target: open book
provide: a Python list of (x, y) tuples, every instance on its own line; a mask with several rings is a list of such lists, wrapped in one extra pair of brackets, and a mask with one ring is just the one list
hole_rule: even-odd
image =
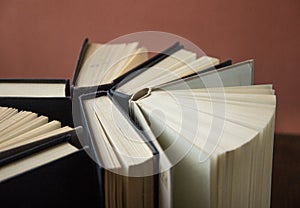
[[(272, 85), (252, 85), (253, 75), (253, 61), (250, 60), (235, 64), (220, 64), (218, 59), (207, 56), (198, 57), (195, 53), (179, 47), (159, 60), (160, 54), (137, 66), (120, 77), (112, 76), (108, 79), (102, 79), (101, 84), (111, 83), (110, 88), (97, 88), (106, 91), (96, 92), (80, 96), (83, 126), (85, 126), (86, 135), (94, 149), (93, 155), (103, 168), (103, 190), (105, 197), (103, 206), (108, 207), (269, 207), (270, 200), (274, 122), (276, 101)], [(79, 77), (84, 77), (89, 63), (100, 64), (106, 56), (101, 56), (95, 51), (89, 53), (90, 59), (83, 62)], [(121, 75), (123, 70), (121, 66), (119, 72), (114, 66), (112, 74)], [(113, 45), (104, 45), (99, 50), (112, 49)], [(98, 54), (96, 59), (92, 58), (94, 54)]]
[[(31, 112), (27, 111), (18, 111), (18, 109), (6, 107), (0, 107), (0, 178), (0, 182), (14, 176), (49, 162), (67, 155), (78, 150), (70, 144), (64, 141), (65, 139), (64, 135), (73, 131), (73, 128), (66, 126), (61, 128), (61, 123), (55, 120), (49, 121), (47, 117)], [(52, 147), (41, 152), (39, 151), (51, 146)], [(54, 147), (57, 143), (65, 143), (55, 147)]]

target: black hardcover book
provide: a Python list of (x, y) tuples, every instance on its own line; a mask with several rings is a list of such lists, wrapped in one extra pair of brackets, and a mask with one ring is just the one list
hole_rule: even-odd
[[(85, 206), (98, 207), (100, 203), (97, 166), (90, 157), (86, 154), (87, 146), (81, 145), (77, 138), (75, 130), (63, 133), (21, 146), (6, 150), (0, 152), (0, 170), (3, 174), (0, 181), (1, 207), (38, 207)], [(39, 115), (47, 116), (50, 120), (56, 120), (61, 122), (62, 126), (73, 126), (72, 111), (72, 102), (70, 95), (69, 80), (45, 79), (2, 79), (0, 82), (0, 106), (16, 108), (21, 111), (30, 111)], [(59, 148), (62, 144), (74, 148), (73, 152), (54, 159), (49, 162), (44, 162), (40, 165), (26, 167), (27, 163), (30, 159)], [(9, 173), (8, 177), (3, 175), (7, 174), (7, 169), (13, 165), (17, 165), (11, 169), (12, 173)], [(18, 172), (20, 163), (24, 165), (20, 168), (26, 168)]]
[[(114, 104), (120, 111), (124, 117), (128, 122), (129, 125), (133, 126), (138, 133), (148, 146), (151, 151), (153, 155), (153, 172), (158, 173), (159, 158), (159, 154), (155, 146), (139, 128), (138, 130), (138, 125), (134, 124), (134, 122), (129, 116), (125, 110), (116, 102), (114, 100), (107, 91), (100, 91), (92, 93), (89, 94), (81, 95), (79, 100), (80, 100), (81, 115), (84, 132), (84, 141), (82, 141), (83, 144), (89, 146), (90, 154), (93, 158), (97, 160), (100, 165), (98, 171), (99, 182), (100, 186), (99, 185), (101, 196), (100, 194), (101, 207), (106, 207), (108, 202), (106, 200), (110, 197), (106, 196), (108, 187), (105, 188), (106, 181), (105, 174), (110, 174), (108, 169), (107, 171), (103, 166), (99, 158), (99, 154), (95, 154), (98, 148), (103, 148), (105, 147), (100, 147), (95, 142), (95, 136), (92, 132), (91, 128), (91, 124), (88, 120), (88, 113), (85, 106), (84, 102), (88, 100), (92, 100), (99, 97), (104, 96), (109, 97)], [(154, 207), (158, 207), (159, 194), (158, 185), (158, 174), (154, 174), (154, 176), (146, 176), (144, 181), (148, 181), (148, 185), (151, 184), (149, 189), (150, 189), (154, 192), (143, 197), (151, 197), (147, 199), (151, 204), (152, 202)], [(129, 182), (133, 178), (129, 176)]]
[(16, 176), (0, 183), (1, 207), (9, 208), (14, 207), (83, 207), (87, 206), (92, 207), (99, 207), (100, 201), (99, 195), (98, 179), (96, 165), (86, 154), (85, 150), (81, 149), (74, 153), (29, 171)]
[[(96, 153), (95, 148), (93, 137), (90, 130), (89, 129), (88, 121), (87, 120), (86, 113), (83, 107), (83, 100), (87, 99), (91, 99), (95, 96), (102, 96), (106, 95), (106, 92), (102, 91), (104, 92), (93, 93), (82, 95), (79, 98), (80, 112), (82, 121), (83, 133), (81, 142), (84, 146), (88, 146), (89, 147), (88, 151), (88, 155), (96, 160), (98, 164), (102, 164), (97, 159), (98, 157)], [(98, 196), (101, 203), (100, 202), (100, 207), (103, 208), (105, 207), (105, 201), (104, 176), (104, 168), (100, 167), (102, 166), (100, 165), (97, 166), (98, 180), (98, 187), (100, 191)]]
[(63, 126), (73, 126), (72, 113), (72, 101), (70, 97), (70, 89), (69, 80), (59, 79), (0, 79), (0, 106), (5, 107), (11, 107), (27, 111), (31, 111), (48, 117), (52, 120), (57, 120), (61, 122)]
[(98, 183), (97, 166), (86, 153), (88, 147), (82, 147), (79, 143), (75, 131), (70, 132), (51, 137), (46, 139), (9, 150), (0, 153), (0, 172), (6, 174), (10, 165), (17, 165), (10, 169), (14, 171), (18, 170), (17, 166), (24, 165), (24, 161), (30, 166), (30, 159), (54, 149), (61, 145), (65, 145), (69, 143), (78, 149), (71, 153), (40, 165), (18, 172), (18, 171), (6, 178), (1, 177), (0, 183), (1, 207), (54, 207), (69, 206), (80, 207), (85, 206), (98, 207), (100, 203), (99, 195), (101, 194)]

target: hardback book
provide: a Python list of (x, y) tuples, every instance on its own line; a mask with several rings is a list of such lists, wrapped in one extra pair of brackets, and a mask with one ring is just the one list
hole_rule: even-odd
[(76, 135), (81, 132), (80, 128), (73, 129), (72, 108), (72, 101), (70, 95), (70, 88), (68, 80), (56, 79), (0, 79), (0, 119), (0, 181), (1, 207), (33, 207), (74, 206), (78, 205), (83, 206), (89, 204), (95, 207), (100, 204), (99, 197), (99, 183), (97, 171), (97, 165), (87, 156), (86, 151), (88, 147), (81, 145)]
[(77, 141), (76, 136), (73, 131), (69, 133), (49, 138), (43, 142), (20, 147), (10, 150), (13, 152), (1, 152), (1, 157), (5, 155), (4, 159), (1, 158), (0, 173), (1, 173), (0, 190), (2, 207), (38, 207), (85, 206), (98, 207), (100, 203), (99, 198), (99, 183), (97, 173), (97, 165), (87, 156), (85, 148), (75, 145)]
[(26, 111), (31, 111), (37, 113), (37, 114), (46, 116), (54, 120), (59, 120), (63, 126), (68, 126), (73, 127), (72, 110), (72, 100), (70, 94), (70, 87), (69, 80), (63, 79), (0, 79), (0, 106), (5, 107), (10, 107)]
[[(59, 158), (66, 156), (78, 150), (76, 147), (65, 141), (66, 135), (75, 134), (74, 129), (68, 126), (62, 127), (60, 122), (55, 120), (50, 121), (49, 118), (29, 111), (19, 111), (18, 109), (5, 107), (0, 107), (0, 176), (0, 183), (22, 173), (23, 173)], [(63, 142), (65, 143), (54, 148), (57, 144)]]
[[(122, 75), (122, 67), (99, 67), (110, 62), (113, 45), (99, 45), (98, 49), (89, 51), (87, 60), (82, 59), (81, 68), (77, 74), (76, 80), (87, 75), (93, 66), (98, 64), (99, 74), (110, 74), (109, 79), (105, 76), (98, 82), (89, 82), (89, 77), (81, 87), (93, 86), (95, 91), (79, 96), (82, 123), (84, 127), (86, 140), (90, 143), (91, 155), (102, 167), (100, 177), (103, 196), (102, 207), (269, 207), (270, 201), (274, 124), (276, 99), (272, 85), (253, 85), (253, 61), (249, 60), (231, 65), (220, 61), (216, 58), (205, 56), (199, 57), (194, 53), (181, 47), (157, 61), (155, 56), (135, 67)], [(96, 52), (108, 49), (108, 53)]]
[[(55, 120), (50, 120), (46, 117), (32, 112), (24, 111), (18, 111), (17, 109), (5, 107), (0, 107), (0, 190), (2, 207), (21, 207), (25, 206), (34, 207), (39, 207), (43, 206), (48, 207), (67, 205), (81, 206), (89, 204), (96, 207), (99, 203), (99, 183), (96, 164), (87, 156), (86, 151), (87, 147), (83, 147), (77, 139), (77, 135), (81, 130), (80, 128), (74, 129), (68, 126), (62, 127), (60, 122)], [(78, 199), (71, 199), (73, 197)]]
[[(148, 54), (144, 47), (139, 47), (137, 43), (127, 44), (106, 44), (92, 43), (86, 38), (83, 42), (80, 51), (74, 73), (71, 85), (72, 103), (72, 107), (74, 115), (73, 120), (76, 126), (83, 125), (79, 116), (77, 116), (80, 111), (79, 97), (84, 94), (95, 92), (99, 90), (109, 90), (131, 74), (137, 74), (142, 72), (164, 59), (175, 52), (181, 49), (183, 46), (178, 43), (176, 43), (155, 56), (147, 60)], [(107, 60), (112, 59), (108, 62), (103, 60), (104, 52), (108, 51), (111, 51), (105, 56)], [(110, 67), (113, 67), (115, 72), (110, 74)], [(117, 51), (118, 56), (114, 57), (113, 51)], [(112, 61), (121, 60), (117, 64)], [(125, 55), (122, 50), (127, 48)], [(105, 49), (100, 47), (106, 45)], [(101, 72), (99, 75), (97, 71)]]
[[(150, 65), (153, 65), (154, 61), (158, 61), (163, 59), (170, 54), (180, 49), (182, 46), (177, 43), (172, 46), (164, 51), (165, 52), (147, 61), (148, 57), (146, 49), (142, 47), (138, 47), (138, 43), (122, 44), (108, 44), (90, 43), (86, 38), (82, 45), (73, 77), (72, 87), (79, 88), (101, 86), (103, 87), (107, 86), (111, 86), (115, 78), (124, 77), (134, 69), (139, 70)], [(103, 61), (104, 55), (108, 59), (110, 59), (109, 62)], [(108, 70), (113, 67), (115, 70)], [(98, 74), (99, 70), (101, 72)]]
[[(69, 132), (73, 131), (73, 128), (66, 126), (62, 127), (60, 122), (55, 120), (49, 121), (49, 118), (32, 112), (26, 111), (19, 111), (18, 109), (5, 107), (0, 107), (0, 153), (33, 143), (41, 141), (54, 136), (65, 134)], [(2, 174), (3, 178), (5, 176)]]

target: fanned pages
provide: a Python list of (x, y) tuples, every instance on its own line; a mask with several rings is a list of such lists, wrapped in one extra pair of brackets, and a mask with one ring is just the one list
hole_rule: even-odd
[(24, 111), (17, 112), (19, 110), (12, 108), (4, 107), (0, 107), (0, 152), (12, 149), (20, 146), (38, 141), (57, 135), (72, 131), (73, 129), (69, 127), (61, 127), (61, 122), (53, 120), (55, 121), (48, 122), (48, 118), (44, 116), (39, 116), (35, 113)]
[(208, 72), (203, 74), (195, 75), (182, 79), (176, 80), (172, 82), (158, 84), (160, 88), (165, 89), (163, 90), (182, 89), (212, 88), (219, 87), (242, 86), (252, 85), (253, 79), (253, 63), (252, 59), (247, 61), (242, 62), (226, 67), (220, 69), (220, 70)]
[[(261, 86), (235, 87), (208, 89), (186, 89), (167, 91), (159, 89), (155, 89), (142, 98), (132, 102), (136, 103), (150, 123), (153, 131), (162, 130), (158, 140), (165, 150), (173, 149), (169, 158), (172, 163), (172, 154), (187, 153), (178, 164), (174, 163), (173, 174), (173, 203), (175, 207), (187, 206), (192, 207), (248, 207), (268, 207), (270, 203), (270, 196), (272, 161), (272, 153), (274, 125), (275, 99), (270, 85)], [(159, 116), (155, 111), (163, 112), (164, 117)], [(215, 142), (210, 136), (219, 137)]]
[[(219, 63), (219, 60), (215, 58), (205, 56), (200, 58), (196, 60), (196, 54), (182, 49), (162, 61), (151, 67), (149, 69), (138, 75), (135, 78), (128, 81), (117, 86), (117, 90), (122, 93), (131, 94), (140, 90), (147, 87), (151, 87), (181, 78), (188, 75), (198, 72), (202, 70), (213, 66)], [(134, 74), (130, 76), (135, 76)]]
[[(168, 49), (170, 53), (160, 54), (143, 63), (145, 49), (139, 48), (137, 43), (111, 45), (106, 44), (91, 48), (86, 57), (78, 79), (79, 86), (98, 86), (101, 91), (80, 96), (83, 123), (86, 127), (87, 135), (94, 147), (97, 159), (104, 171), (105, 207), (159, 207), (163, 208), (180, 207), (258, 207), (262, 208), (270, 206), (273, 143), (276, 97), (272, 85), (253, 85), (253, 59), (231, 65), (231, 60), (223, 62), (216, 58), (204, 55), (200, 57), (195, 53), (176, 44)], [(16, 112), (0, 112), (0, 119)], [(111, 83), (107, 88), (100, 85)]]
[(89, 46), (85, 56), (85, 58), (76, 82), (76, 86), (79, 87), (97, 86), (98, 85), (111, 83), (114, 79), (121, 75), (125, 73), (130, 69), (143, 62), (147, 59), (147, 54), (146, 49), (141, 47), (139, 49), (137, 41), (132, 43), (125, 44), (92, 44)]
[(134, 120), (138, 123), (145, 134), (149, 139), (149, 140), (153, 142), (159, 153), (159, 172), (161, 173), (159, 177), (159, 194), (158, 199), (159, 203), (159, 207), (169, 208), (172, 207), (172, 180), (171, 173), (169, 170), (172, 165), (168, 158), (157, 141), (155, 136), (149, 127), (147, 122), (144, 117), (140, 109), (136, 103), (132, 102), (131, 109), (131, 111), (134, 116)]
[(60, 122), (55, 120), (49, 121), (47, 117), (28, 111), (18, 111), (18, 109), (6, 107), (0, 107), (0, 183), (13, 178), (16, 176), (32, 170), (53, 161), (78, 151), (78, 149), (67, 141), (74, 129), (68, 126), (62, 127)]

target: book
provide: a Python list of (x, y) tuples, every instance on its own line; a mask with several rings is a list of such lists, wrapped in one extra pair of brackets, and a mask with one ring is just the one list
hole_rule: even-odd
[[(162, 132), (158, 138), (163, 149), (170, 150), (170, 158), (175, 154), (186, 154), (184, 158), (174, 165), (173, 172), (173, 203), (175, 208), (184, 206), (195, 207), (201, 205), (209, 207), (223, 206), (227, 207), (242, 206), (265, 207), (269, 206), (270, 197), (272, 161), (272, 143), (274, 128), (274, 116), (275, 102), (271, 86), (256, 86), (254, 87), (241, 87), (233, 89), (229, 87), (222, 89), (216, 88), (212, 95), (206, 91), (192, 90), (193, 96), (187, 98), (190, 91), (181, 90), (170, 93), (159, 89), (150, 92), (149, 96), (138, 99), (132, 103), (133, 115), (140, 113), (150, 120), (153, 130)], [(221, 110), (213, 105), (222, 105), (222, 90), (225, 90), (226, 104), (226, 112), (214, 113)], [(153, 108), (164, 113), (164, 120), (158, 115), (152, 114)], [(184, 99), (180, 105), (172, 97)], [(182, 110), (186, 112), (186, 117), (179, 115)], [(214, 126), (214, 122), (219, 122), (219, 125)], [(163, 99), (164, 103), (158, 102)], [(163, 124), (164, 129), (160, 129)]]
[(69, 80), (59, 79), (0, 79), (0, 96), (1, 116), (1, 122), (0, 167), (1, 176), (0, 185), (0, 191), (2, 198), (1, 206), (6, 207), (20, 207), (27, 206), (31, 207), (76, 206), (83, 206), (89, 204), (96, 207), (100, 204), (99, 197), (99, 182), (97, 174), (97, 165), (87, 156), (86, 151), (87, 147), (81, 145), (77, 137), (80, 132), (80, 128), (73, 129), (72, 108), (72, 100), (70, 96), (70, 89)]
[(180, 48), (168, 56), (139, 72), (135, 71), (120, 78), (113, 78), (119, 82), (108, 80), (112, 84), (108, 87), (95, 86), (93, 93), (79, 96), (80, 109), (87, 140), (93, 148), (93, 158), (101, 165), (103, 174), (99, 176), (102, 181), (103, 207), (247, 207), (269, 207), (270, 199), (274, 126), (276, 99), (272, 85), (252, 85), (253, 79), (253, 59), (231, 65), (222, 63), (216, 58), (206, 56), (197, 58), (196, 53)]
[[(183, 47), (177, 43), (165, 50), (160, 54), (147, 60), (148, 55), (144, 47), (138, 47), (138, 43), (120, 44), (108, 44), (90, 43), (88, 39), (85, 39), (81, 47), (77, 63), (73, 77), (72, 86), (77, 87), (106, 85), (114, 81), (115, 78), (123, 77), (135, 70), (139, 70), (143, 68), (146, 68), (151, 65), (155, 62), (162, 60), (169, 55)], [(93, 77), (94, 81), (92, 82), (88, 79), (84, 78), (93, 76), (95, 71), (101, 74), (110, 73), (110, 71), (116, 71), (111, 78), (98, 76), (99, 77)], [(112, 51), (113, 53), (117, 50), (118, 56), (114, 56), (112, 53), (108, 54), (106, 58), (112, 58), (109, 63), (103, 61), (103, 54), (104, 50)], [(121, 65), (117, 68), (114, 68), (114, 70), (110, 70), (111, 67), (115, 67), (116, 63)], [(125, 55), (121, 53), (125, 51)], [(105, 45), (105, 48), (100, 47)], [(125, 61), (120, 63), (120, 60)], [(125, 47), (127, 50), (123, 51)]]
[[(10, 159), (14, 154), (9, 155), (5, 152), (15, 152), (11, 150), (18, 148), (28, 146), (26, 147), (31, 147), (35, 144), (41, 144), (45, 141), (48, 141), (48, 138), (52, 138), (69, 133), (74, 129), (67, 126), (61, 128), (61, 123), (55, 120), (51, 121), (45, 116), (39, 116), (35, 113), (26, 111), (18, 111), (18, 109), (5, 107), (0, 107), (0, 155), (2, 158), (2, 164), (4, 159), (8, 158)], [(1, 174), (1, 181), (15, 174), (10, 173), (8, 169)], [(65, 146), (66, 150), (68, 150), (67, 144)], [(0, 172), (3, 172), (1, 167)], [(19, 151), (18, 155), (19, 157), (20, 153)], [(18, 168), (17, 166), (14, 167)]]
[[(135, 154), (135, 158), (129, 157), (128, 153), (121, 154), (117, 155), (114, 151), (105, 133), (98, 128), (102, 126), (98, 121), (99, 117), (93, 113), (93, 100), (88, 99), (90, 95), (83, 95), (85, 102), (84, 114), (83, 118), (90, 124), (87, 138), (91, 144), (92, 156), (94, 160), (100, 163), (102, 171), (101, 179), (103, 180), (102, 193), (104, 193), (102, 206), (105, 207), (125, 206), (134, 207), (157, 207), (157, 196), (155, 196), (155, 185), (157, 178), (155, 175), (151, 174), (154, 169), (157, 169), (157, 163), (158, 151), (154, 145), (145, 143), (147, 138), (142, 134), (132, 125), (125, 129), (130, 135), (130, 139), (136, 139), (140, 141), (139, 143), (131, 142), (127, 144), (127, 140), (121, 139), (115, 143), (116, 147), (121, 149), (122, 151), (126, 151), (126, 145), (130, 146), (134, 152), (129, 153), (131, 154)], [(115, 107), (116, 117), (117, 115), (120, 122), (126, 124), (127, 117), (119, 111), (115, 105), (110, 105), (110, 107)], [(101, 118), (107, 125), (112, 118), (111, 111), (101, 111), (105, 115)], [(121, 135), (119, 131), (106, 132), (111, 136), (116, 137), (120, 137)], [(142, 175), (146, 174), (146, 177), (138, 177), (142, 174)], [(107, 98), (104, 93), (101, 97)], [(90, 141), (91, 135), (94, 139)], [(111, 104), (109, 99), (107, 104)], [(99, 158), (99, 152), (102, 156)], [(131, 177), (133, 175), (136, 177)]]
[[(71, 205), (86, 205), (88, 201), (92, 206), (97, 206), (100, 204), (99, 199), (99, 184), (96, 165), (86, 154), (87, 147), (81, 146), (77, 138), (77, 134), (81, 132), (81, 128), (74, 129), (68, 126), (62, 127), (60, 121), (50, 120), (44, 116), (34, 113), (26, 111), (18, 111), (17, 109), (5, 107), (0, 107), (0, 126), (1, 130), (0, 155), (0, 191), (2, 198), (2, 207), (12, 207), (29, 206), (31, 207)], [(72, 197), (78, 198), (71, 200)]]
[(79, 150), (67, 142), (56, 146), (51, 147), (48, 149), (31, 155), (6, 165), (0, 168), (0, 181), (3, 181), (25, 172), (43, 165), (73, 153)]
[[(26, 206), (30, 207), (79, 206), (89, 205), (96, 208), (100, 204), (99, 197), (99, 183), (97, 175), (97, 171), (95, 163), (86, 155), (85, 149), (74, 146), (74, 138), (72, 134), (66, 134), (52, 139), (51, 145), (47, 144), (36, 152), (36, 146), (30, 150), (30, 154), (17, 160), (11, 161), (4, 166), (1, 166), (1, 175), (9, 170), (10, 176), (13, 172), (13, 176), (8, 177), (0, 182), (0, 190), (2, 201), (2, 207), (21, 207)], [(53, 145), (53, 141), (61, 141)]]
[(70, 96), (70, 87), (69, 80), (61, 79), (0, 79), (0, 106), (5, 107), (10, 107), (26, 111), (31, 111), (37, 113), (37, 114), (46, 116), (53, 120), (59, 120), (63, 126), (68, 126), (73, 127), (72, 110), (72, 100)]

